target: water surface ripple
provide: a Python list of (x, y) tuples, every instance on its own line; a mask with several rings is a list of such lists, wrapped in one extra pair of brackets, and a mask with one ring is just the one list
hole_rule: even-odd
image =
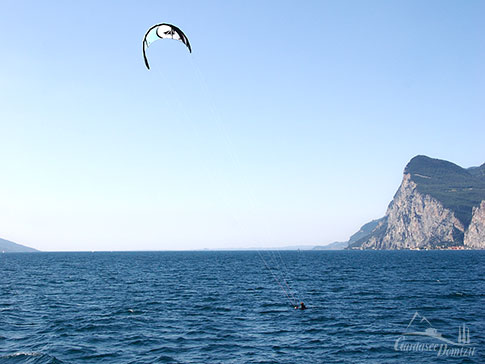
[[(485, 321), (485, 251), (378, 252), (342, 251), (332, 252), (305, 251), (263, 252), (262, 256), (273, 271), (268, 270), (257, 252), (220, 252), (43, 253), (0, 254), (0, 364), (27, 363), (289, 363), (485, 363)], [(460, 325), (465, 325), (470, 334), (470, 346), (475, 347), (475, 353), (469, 357), (438, 356), (436, 351), (396, 350), (396, 343), (417, 311), (420, 316), (415, 322), (416, 330), (425, 330), (423, 316), (444, 337), (456, 342)], [(285, 280), (297, 300), (303, 300), (310, 309), (304, 311), (294, 310), (274, 275), (286, 290)], [(410, 342), (444, 344), (439, 339), (427, 337), (409, 337)]]

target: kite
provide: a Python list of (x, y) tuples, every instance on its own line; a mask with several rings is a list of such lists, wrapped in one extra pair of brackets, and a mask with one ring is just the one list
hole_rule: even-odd
[(173, 25), (165, 23), (161, 23), (153, 26), (147, 31), (144, 37), (143, 42), (143, 54), (146, 67), (150, 70), (150, 68), (146, 53), (146, 49), (155, 41), (161, 39), (172, 39), (180, 41), (186, 45), (190, 53), (192, 52), (190, 44), (188, 39), (181, 29)]

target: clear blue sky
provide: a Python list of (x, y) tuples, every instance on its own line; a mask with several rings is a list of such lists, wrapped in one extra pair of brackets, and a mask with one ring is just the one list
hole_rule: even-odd
[[(217, 248), (319, 244), (345, 240), (365, 222), (382, 216), (401, 180), (404, 165), (417, 153), (448, 160), (467, 167), (485, 163), (485, 26), (483, 1), (94, 1), (39, 1), (5, 0), (0, 3), (0, 133), (1, 137), (0, 236), (42, 250), (139, 250)], [(152, 71), (145, 70), (141, 52), (142, 36), (151, 25), (161, 22), (174, 23), (184, 30), (194, 48), (191, 56), (178, 41), (159, 41), (149, 48)]]

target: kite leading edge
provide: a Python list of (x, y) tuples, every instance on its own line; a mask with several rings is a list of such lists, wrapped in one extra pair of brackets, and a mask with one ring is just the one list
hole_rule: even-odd
[(143, 51), (144, 61), (147, 69), (151, 69), (150, 68), (146, 53), (146, 49), (155, 41), (161, 39), (172, 39), (180, 41), (186, 45), (191, 54), (191, 47), (188, 39), (181, 29), (173, 25), (165, 23), (161, 23), (151, 27), (146, 33), (143, 40)]

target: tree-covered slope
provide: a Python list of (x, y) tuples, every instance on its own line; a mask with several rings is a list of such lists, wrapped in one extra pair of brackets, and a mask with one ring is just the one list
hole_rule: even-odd
[(418, 192), (429, 195), (442, 203), (444, 207), (453, 211), (458, 219), (467, 227), (471, 220), (473, 207), (479, 206), (481, 201), (485, 199), (485, 166), (465, 169), (453, 163), (442, 160), (430, 158), (426, 156), (415, 156), (407, 165), (404, 172), (410, 174), (412, 180), (416, 183)]

